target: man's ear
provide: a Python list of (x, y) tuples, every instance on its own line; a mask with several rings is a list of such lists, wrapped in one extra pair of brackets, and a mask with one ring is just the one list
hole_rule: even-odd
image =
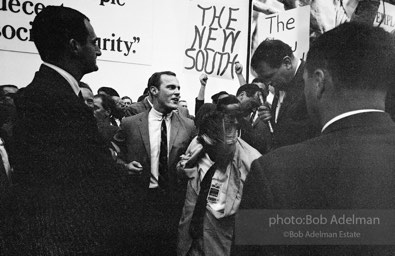
[(293, 69), (292, 68), (292, 60), (289, 56), (285, 56), (282, 61), (282, 62), (285, 66), (287, 70)]
[(325, 70), (321, 69), (316, 69), (313, 74), (314, 82), (315, 87), (316, 85), (316, 95), (318, 99), (320, 99), (325, 91), (326, 87), (326, 81), (328, 78), (328, 74)]
[(157, 95), (159, 91), (157, 87), (153, 86), (152, 85), (149, 89), (152, 96), (156, 96)]
[(80, 51), (81, 47), (80, 43), (79, 43), (74, 39), (70, 39), (69, 42), (69, 47), (71, 51), (74, 55), (78, 55)]

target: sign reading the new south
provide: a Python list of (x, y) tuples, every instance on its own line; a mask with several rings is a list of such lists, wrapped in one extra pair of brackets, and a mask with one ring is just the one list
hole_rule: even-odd
[(89, 18), (92, 25), (98, 38), (98, 44), (102, 53), (98, 60), (149, 65), (152, 63), (153, 21), (153, 5), (152, 0), (137, 1), (123, 0), (0, 0), (0, 50), (31, 53), (38, 53), (30, 35), (31, 26), (36, 14), (49, 5), (61, 5), (75, 9), (83, 13)]
[(393, 35), (395, 32), (395, 6), (385, 2), (381, 2), (380, 6), (379, 6), (377, 14), (373, 24), (375, 26), (379, 26), (388, 32), (392, 33)]
[(248, 40), (249, 1), (241, 0), (192, 0), (189, 4), (186, 39), (186, 44), (184, 52), (184, 70), (191, 72), (205, 73), (211, 76), (229, 79), (235, 78), (234, 67), (236, 62), (247, 63), (246, 56)]
[(270, 15), (259, 14), (258, 23), (258, 38), (260, 42), (269, 39), (278, 39), (288, 44), (293, 51), (295, 56), (302, 59), (305, 59), (309, 48), (310, 9), (310, 6), (305, 6)]

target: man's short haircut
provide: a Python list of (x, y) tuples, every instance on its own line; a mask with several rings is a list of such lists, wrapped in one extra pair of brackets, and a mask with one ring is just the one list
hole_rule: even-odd
[(31, 35), (42, 60), (45, 61), (56, 61), (62, 58), (63, 53), (65, 53), (69, 43), (70, 39), (74, 39), (81, 44), (85, 44), (89, 33), (85, 25), (84, 21), (89, 20), (85, 15), (78, 11), (71, 8), (60, 6), (48, 6), (38, 13), (33, 22), (32, 26)]
[(246, 93), (247, 97), (252, 97), (254, 96), (256, 92), (260, 90), (260, 87), (258, 85), (251, 83), (253, 84), (245, 84), (239, 87), (239, 89), (237, 91), (236, 96), (238, 96), (244, 91)]
[(115, 103), (109, 96), (102, 94), (96, 94), (98, 95), (94, 95), (94, 99), (96, 98), (100, 98), (102, 102), (102, 108), (106, 110), (111, 112), (112, 114), (116, 107)]
[[(168, 71), (163, 71), (161, 72), (156, 72), (149, 78), (147, 86), (148, 89), (152, 86), (157, 87), (155, 88), (160, 89), (161, 80), (161, 76), (163, 75), (174, 76), (176, 77), (176, 74), (174, 72)], [(147, 91), (151, 92), (150, 91), (150, 90)]]
[(129, 99), (132, 103), (132, 99), (128, 96), (124, 96), (121, 98), (122, 100)]
[(221, 91), (213, 95), (212, 96), (211, 98), (214, 104), (217, 104), (218, 102), (218, 98), (223, 95), (230, 95), (225, 91)]
[(99, 95), (101, 91), (102, 92), (108, 95), (109, 96), (113, 97), (114, 96), (119, 97), (119, 96), (118, 92), (114, 89), (110, 87), (101, 87), (98, 89), (98, 93)]
[(93, 93), (93, 92), (89, 85), (84, 82), (80, 81), (79, 83), (79, 87), (82, 88), (83, 88), (87, 89)]
[(265, 83), (265, 81), (263, 79), (259, 78), (254, 78), (251, 83), (256, 83), (254, 84), (259, 83)]
[(203, 117), (200, 124), (198, 134), (199, 141), (202, 143), (204, 141), (203, 136), (207, 137), (212, 140), (215, 141), (223, 141), (225, 136), (224, 132), (223, 121), (225, 117), (225, 113), (222, 112), (217, 110), (213, 110), (208, 112)]
[(364, 24), (351, 22), (343, 24), (321, 35), (312, 45), (308, 53), (305, 67), (310, 77), (317, 68), (326, 69), (330, 74), (336, 88), (341, 89), (379, 89), (384, 90), (390, 85), (394, 84), (395, 56), (394, 38), (390, 34), (379, 28)]
[(280, 40), (266, 40), (261, 42), (255, 51), (252, 57), (251, 62), (251, 66), (253, 70), (257, 69), (262, 61), (266, 62), (270, 67), (275, 68), (279, 68), (283, 62), (284, 57), (289, 56), (287, 57), (294, 58), (292, 50), (290, 46)]

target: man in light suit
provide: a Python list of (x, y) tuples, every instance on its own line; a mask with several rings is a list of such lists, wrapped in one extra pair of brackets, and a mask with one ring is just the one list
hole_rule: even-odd
[[(359, 209), (395, 209), (395, 125), (388, 114), (384, 112), (387, 88), (394, 85), (394, 67), (395, 52), (393, 40), (390, 35), (380, 28), (354, 23), (346, 23), (320, 36), (310, 49), (307, 58), (304, 75), (306, 100), (309, 113), (321, 128), (321, 136), (295, 145), (278, 149), (255, 161), (246, 182), (242, 204), (242, 209), (353, 209), (357, 215)], [(309, 246), (265, 246), (256, 251), (244, 249), (250, 255), (394, 255), (395, 246), (377, 246), (360, 243), (356, 240), (359, 245)], [(363, 235), (373, 237), (368, 230)]]
[(195, 133), (195, 129), (193, 121), (173, 111), (177, 108), (180, 95), (180, 85), (175, 73), (168, 71), (154, 73), (148, 81), (148, 87), (152, 96), (152, 108), (148, 111), (122, 119), (121, 129), (114, 137), (114, 142), (124, 149), (120, 160), (125, 162), (125, 166), (134, 177), (133, 186), (139, 190), (135, 196), (137, 208), (142, 211), (140, 233), (141, 253), (145, 255), (175, 255), (176, 234), (178, 222), (185, 194), (186, 184), (178, 179), (175, 168), (181, 154), (185, 152)]
[(133, 227), (130, 203), (129, 175), (117, 169), (112, 159), (107, 146), (100, 140), (96, 123), (91, 109), (85, 104), (80, 91), (79, 82), (84, 75), (99, 70), (95, 59), (102, 54), (97, 44), (97, 38), (89, 19), (83, 14), (73, 9), (61, 6), (48, 6), (36, 16), (32, 25), (32, 35), (43, 63), (31, 82), (17, 98), (18, 119), (14, 129), (15, 139), (13, 187), (10, 191), (10, 201), (1, 203), (1, 217), (6, 216), (4, 224), (0, 223), (2, 242), (0, 252), (4, 255), (103, 255), (120, 254), (120, 250), (127, 251), (122, 242), (131, 243), (119, 238), (128, 236), (128, 231)]

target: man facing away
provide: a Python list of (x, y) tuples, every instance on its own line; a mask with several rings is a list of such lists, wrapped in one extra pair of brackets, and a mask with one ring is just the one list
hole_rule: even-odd
[[(321, 126), (321, 136), (292, 146), (280, 148), (255, 161), (246, 182), (242, 204), (243, 209), (351, 209), (357, 216), (360, 209), (370, 209), (375, 210), (395, 209), (395, 125), (388, 114), (384, 112), (385, 98), (388, 87), (394, 85), (394, 42), (390, 34), (380, 28), (354, 23), (346, 23), (320, 36), (310, 49), (308, 53), (304, 75), (307, 106), (310, 115)], [(363, 236), (367, 236), (369, 241), (357, 240), (347, 241), (346, 245), (298, 246), (267, 246), (258, 251), (248, 251), (248, 255), (394, 255), (395, 246), (366, 245), (378, 238), (367, 228)], [(383, 234), (377, 241), (386, 239)], [(338, 226), (334, 229), (344, 228)]]
[(153, 73), (148, 82), (148, 86), (152, 100), (152, 109), (133, 116), (124, 118), (121, 123), (121, 128), (114, 137), (114, 142), (123, 149), (118, 160), (124, 164), (134, 179), (131, 185), (138, 190), (135, 195), (136, 208), (133, 214), (141, 214), (140, 226), (136, 228), (139, 238), (137, 242), (140, 246), (138, 253), (145, 255), (175, 255), (177, 226), (185, 196), (186, 183), (179, 180), (176, 174), (176, 165), (179, 160), (180, 155), (184, 153), (195, 134), (195, 129), (193, 121), (174, 111), (178, 106), (180, 95), (180, 85), (175, 73), (168, 71)]
[(275, 96), (273, 100), (271, 110), (267, 107), (260, 107), (259, 115), (263, 121), (270, 122), (273, 129), (273, 138), (272, 149), (301, 142), (317, 135), (318, 131), (309, 117), (307, 111), (305, 98), (303, 94), (304, 85), (303, 80), (304, 61), (295, 57), (290, 46), (279, 40), (265, 40), (257, 48), (251, 60), (251, 67), (260, 79), (264, 81), (267, 86), (273, 86), (275, 89)]
[(79, 82), (84, 75), (99, 70), (95, 60), (101, 53), (97, 43), (97, 38), (89, 19), (83, 14), (73, 9), (61, 6), (48, 6), (35, 17), (32, 26), (32, 35), (43, 63), (30, 84), (26, 87), (18, 100), (20, 113), (15, 129), (15, 170), (13, 178), (15, 185), (10, 192), (10, 201), (1, 204), (5, 219), (2, 229), (2, 255), (40, 255), (113, 254), (125, 250), (123, 238), (132, 226), (129, 203), (130, 188), (127, 174), (116, 169), (107, 146), (100, 140), (95, 120), (91, 109), (85, 105), (80, 91)]

